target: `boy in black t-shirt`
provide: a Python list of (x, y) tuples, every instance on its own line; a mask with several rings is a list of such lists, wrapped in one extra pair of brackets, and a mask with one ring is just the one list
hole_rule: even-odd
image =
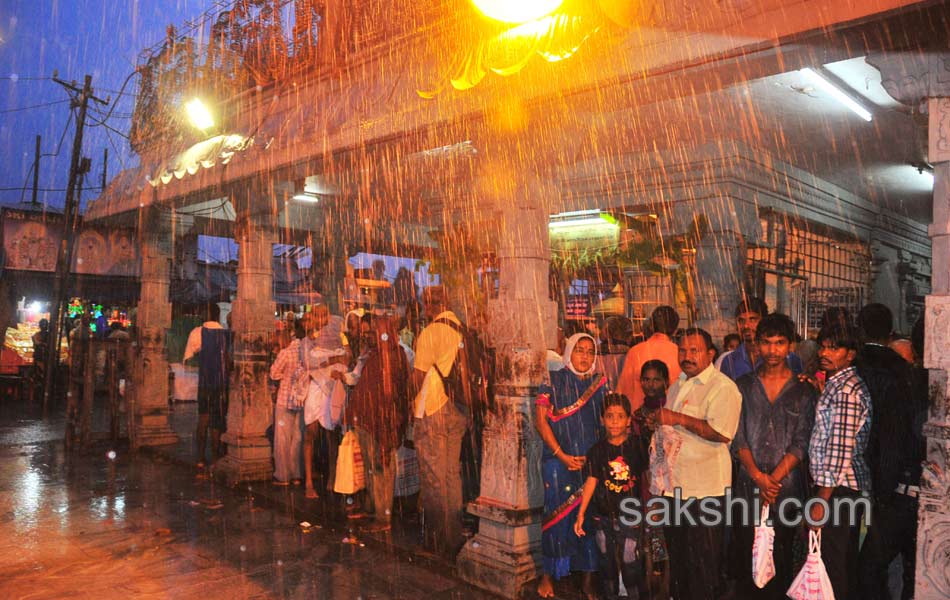
[(584, 536), (584, 516), (593, 498), (597, 524), (596, 539), (602, 555), (602, 581), (606, 597), (619, 598), (619, 579), (621, 575), (631, 598), (637, 589), (640, 598), (646, 598), (647, 594), (640, 548), (641, 526), (632, 524), (632, 515), (623, 515), (621, 505), (625, 499), (640, 501), (641, 476), (648, 468), (649, 462), (640, 443), (630, 436), (631, 408), (629, 400), (622, 394), (611, 393), (606, 396), (603, 407), (603, 421), (607, 436), (591, 448), (587, 454), (585, 467), (587, 477), (583, 490), (582, 501), (575, 525), (575, 534)]

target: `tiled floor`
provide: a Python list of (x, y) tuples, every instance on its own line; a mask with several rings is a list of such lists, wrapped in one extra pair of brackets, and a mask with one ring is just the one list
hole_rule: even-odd
[[(366, 545), (343, 543), (349, 532), (326, 525), (306, 532), (298, 524), (292, 503), (276, 503), (248, 493), (247, 489), (229, 490), (208, 479), (196, 479), (194, 471), (170, 460), (144, 454), (132, 455), (123, 447), (112, 448), (103, 439), (87, 452), (64, 455), (61, 441), (62, 419), (40, 422), (28, 407), (0, 407), (0, 557), (0, 597), (23, 599), (64, 598), (314, 598), (322, 599), (419, 598), (488, 598), (427, 561), (381, 541), (366, 540)], [(294, 490), (282, 489), (274, 494), (295, 494)], [(310, 507), (318, 522), (322, 511)]]

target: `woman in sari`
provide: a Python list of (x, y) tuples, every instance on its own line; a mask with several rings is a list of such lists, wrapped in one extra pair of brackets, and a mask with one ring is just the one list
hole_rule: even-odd
[(586, 453), (600, 439), (602, 431), (601, 410), (607, 387), (606, 377), (596, 373), (596, 344), (593, 337), (584, 333), (574, 334), (567, 342), (564, 354), (564, 369), (550, 372), (550, 386), (541, 386), (537, 400), (535, 425), (544, 443), (542, 459), (542, 475), (544, 483), (544, 512), (542, 524), (542, 574), (538, 589), (539, 596), (546, 599), (554, 596), (553, 581), (569, 575), (571, 571), (583, 571), (583, 591), (588, 598), (597, 598), (592, 574), (597, 570), (597, 550), (593, 536), (578, 538), (574, 532), (573, 525), (580, 504), (584, 477), (583, 471)]

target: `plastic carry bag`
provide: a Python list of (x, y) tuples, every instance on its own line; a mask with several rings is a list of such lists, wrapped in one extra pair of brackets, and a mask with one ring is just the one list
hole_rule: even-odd
[(353, 494), (365, 488), (365, 474), (361, 451), (356, 434), (351, 430), (346, 432), (340, 445), (336, 466), (336, 475), (333, 489), (336, 493), (345, 494)]
[(752, 551), (752, 574), (754, 584), (760, 589), (765, 587), (776, 574), (773, 553), (775, 533), (773, 527), (767, 524), (770, 512), (768, 504), (762, 507), (759, 524), (755, 527)]
[(821, 544), (820, 531), (809, 531), (809, 554), (803, 567), (788, 590), (787, 595), (793, 600), (835, 600), (834, 592), (821, 557)]

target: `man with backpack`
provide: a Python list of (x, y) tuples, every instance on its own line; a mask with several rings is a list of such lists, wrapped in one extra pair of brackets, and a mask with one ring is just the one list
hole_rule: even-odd
[[(416, 391), (414, 441), (420, 468), (421, 498), (424, 515), (424, 530), (427, 546), (439, 554), (452, 555), (459, 550), (464, 541), (462, 530), (463, 498), (462, 448), (465, 435), (488, 400), (490, 376), (486, 371), (489, 354), (474, 334), (466, 328), (449, 308), (446, 290), (440, 286), (426, 288), (423, 298), (428, 325), (420, 334), (416, 342), (414, 366), (411, 377), (411, 389)], [(477, 444), (473, 444), (472, 461), (478, 461)]]

